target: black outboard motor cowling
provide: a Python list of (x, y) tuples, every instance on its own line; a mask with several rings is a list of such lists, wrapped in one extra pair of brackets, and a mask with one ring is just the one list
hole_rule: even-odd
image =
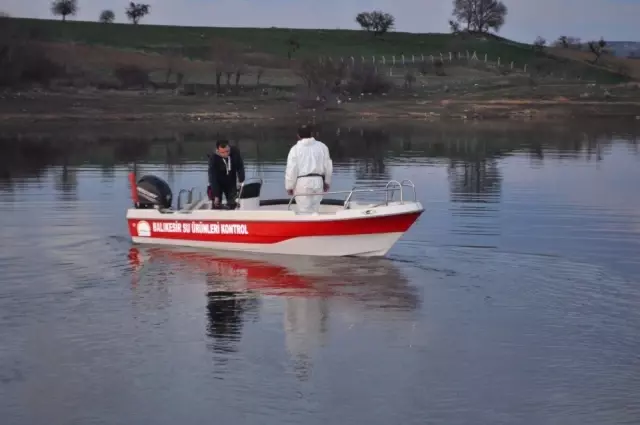
[(156, 176), (152, 175), (145, 175), (138, 180), (137, 184), (138, 204), (137, 208), (148, 209), (156, 207), (166, 209), (171, 208), (172, 202), (172, 192), (170, 187), (167, 182)]

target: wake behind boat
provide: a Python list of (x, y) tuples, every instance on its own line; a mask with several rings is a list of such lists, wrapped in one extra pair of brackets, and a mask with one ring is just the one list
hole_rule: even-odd
[[(297, 214), (295, 206), (295, 198), (283, 199), (259, 199), (263, 180), (257, 179), (241, 186), (236, 209), (212, 209), (212, 202), (193, 189), (179, 191), (176, 208), (172, 208), (173, 195), (170, 187), (164, 180), (152, 175), (143, 176), (136, 182), (135, 174), (130, 173), (131, 192), (134, 206), (128, 209), (126, 215), (129, 230), (133, 243), (179, 246), (278, 254), (322, 256), (384, 256), (425, 210), (416, 199), (415, 187), (411, 181), (389, 181), (384, 188), (355, 188), (349, 191), (327, 192), (323, 195), (344, 195), (347, 199), (323, 199), (319, 214)], [(361, 193), (378, 193), (385, 198), (376, 203), (358, 203), (352, 199)], [(404, 200), (404, 188), (413, 189), (413, 201)], [(399, 201), (392, 200), (396, 191), (401, 195)], [(186, 202), (182, 205), (182, 196), (186, 194)]]

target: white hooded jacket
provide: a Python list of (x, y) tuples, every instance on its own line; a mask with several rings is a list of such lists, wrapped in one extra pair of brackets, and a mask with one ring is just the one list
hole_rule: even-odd
[(290, 150), (287, 160), (287, 164), (285, 174), (285, 190), (295, 190), (297, 178), (311, 174), (318, 174), (324, 176), (324, 183), (330, 185), (333, 169), (332, 162), (328, 147), (323, 143), (312, 137), (310, 138), (300, 139)]

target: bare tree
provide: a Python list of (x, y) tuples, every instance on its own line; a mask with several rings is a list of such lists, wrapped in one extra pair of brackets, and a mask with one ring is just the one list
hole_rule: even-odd
[(149, 85), (154, 85), (151, 80), (149, 75), (149, 71), (135, 65), (122, 65), (114, 69), (114, 76), (120, 81), (122, 88), (128, 88), (138, 86), (145, 88)]
[(150, 5), (146, 4), (130, 2), (129, 6), (126, 10), (126, 15), (129, 20), (131, 20), (134, 25), (137, 25), (140, 19), (150, 13)]
[(115, 15), (113, 11), (111, 10), (103, 10), (100, 15), (99, 20), (102, 23), (112, 23), (115, 19)]
[(404, 88), (407, 89), (411, 89), (413, 84), (416, 80), (416, 78), (413, 72), (414, 71), (408, 70), (404, 77)]
[(350, 70), (344, 89), (347, 92), (353, 95), (360, 95), (365, 93), (374, 94), (382, 94), (387, 93), (392, 90), (393, 84), (385, 75), (384, 73), (378, 73), (375, 65), (367, 64)]
[(372, 29), (372, 22), (371, 18), (370, 13), (366, 12), (362, 12), (358, 14), (357, 13), (355, 20), (360, 26), (363, 29), (367, 31), (371, 31)]
[(460, 32), (460, 23), (456, 21), (452, 20), (449, 20), (449, 25), (451, 33), (455, 34), (459, 34)]
[(263, 75), (264, 75), (265, 69), (261, 67), (259, 67), (256, 71), (256, 85), (259, 86), (260, 86), (260, 81)]
[[(457, 19), (459, 29), (464, 23), (466, 31), (470, 31), (474, 29), (473, 27), (474, 23), (474, 14), (476, 7), (475, 7), (478, 0), (454, 0), (453, 4), (454, 6), (453, 15), (455, 19)], [(451, 27), (451, 22), (456, 22), (451, 19), (450, 24)]]
[(288, 38), (286, 43), (287, 45), (287, 56), (290, 61), (293, 57), (293, 53), (300, 49), (300, 44), (298, 40), (294, 36), (290, 36), (292, 37)]
[(554, 42), (554, 46), (558, 47), (569, 48), (568, 36), (561, 36)]
[(66, 17), (70, 15), (73, 16), (77, 13), (78, 7), (77, 0), (54, 0), (51, 6), (51, 10), (53, 15), (58, 16), (62, 16), (62, 21), (66, 21)]
[(606, 52), (606, 48), (607, 44), (605, 40), (602, 38), (598, 41), (589, 41), (588, 44), (589, 50), (595, 55), (595, 59), (591, 62), (595, 64), (596, 64), (602, 55), (602, 54)]
[(236, 95), (240, 94), (239, 93), (240, 85), (240, 80), (242, 76), (243, 75), (247, 72), (247, 68), (245, 64), (238, 60), (235, 64), (235, 85), (234, 87)]
[(221, 93), (221, 80), (223, 75), (226, 74), (227, 78), (227, 85), (230, 86), (231, 77), (237, 70), (240, 57), (239, 49), (232, 43), (227, 40), (217, 38), (212, 41), (210, 52), (211, 58), (214, 63), (214, 68), (216, 83), (216, 89), (218, 93)]
[(224, 72), (226, 75), (226, 81), (227, 91), (230, 91), (231, 85), (231, 79), (234, 73), (234, 71), (231, 67), (227, 67)]
[(439, 58), (434, 61), (435, 76), (445, 76), (447, 75), (445, 71), (444, 64), (445, 63)]
[(308, 59), (303, 59), (300, 63), (298, 67), (294, 70), (297, 75), (302, 79), (307, 87), (309, 93), (313, 87), (317, 82), (317, 68), (315, 63)]
[(176, 88), (178, 88), (182, 85), (184, 81), (185, 75), (183, 72), (178, 72), (176, 75)]
[(497, 33), (504, 24), (508, 10), (505, 4), (498, 0), (453, 0), (453, 15), (460, 23), (465, 25), (467, 31), (487, 32), (492, 29)]
[(578, 37), (568, 37), (567, 41), (568, 43), (568, 47), (577, 50), (582, 50), (582, 42), (580, 38)]
[(176, 46), (171, 46), (166, 49), (164, 55), (166, 60), (166, 64), (165, 83), (168, 83), (171, 77), (177, 70), (180, 60), (183, 55), (183, 48), (180, 44)]
[(506, 16), (508, 12), (506, 5), (500, 1), (494, 0), (479, 0), (479, 7), (476, 12), (476, 18), (477, 26), (479, 31), (486, 32), (492, 29), (497, 33), (504, 24)]
[(377, 10), (370, 12), (362, 12), (357, 15), (355, 19), (357, 23), (361, 26), (361, 28), (369, 32), (373, 32), (374, 36), (384, 34), (393, 28), (395, 24), (395, 18), (390, 14)]
[(319, 63), (308, 59), (304, 59), (295, 71), (298, 76), (302, 79), (307, 87), (309, 94), (313, 93), (320, 97), (328, 95), (329, 93), (339, 91), (343, 79), (346, 73), (346, 66), (343, 62), (335, 63), (329, 60), (323, 60)]
[(539, 36), (535, 39), (535, 40), (533, 44), (533, 49), (536, 51), (543, 51), (545, 46), (546, 46), (546, 41), (543, 37)]
[(581, 50), (581, 42), (580, 38), (567, 36), (562, 35), (553, 44), (554, 47), (560, 47), (564, 48), (571, 49)]
[(51, 60), (45, 47), (38, 43), (32, 32), (24, 28), (18, 21), (8, 20), (0, 24), (0, 86), (19, 87), (25, 84), (37, 83), (47, 85), (52, 81), (57, 78), (66, 76), (66, 71), (64, 67)]

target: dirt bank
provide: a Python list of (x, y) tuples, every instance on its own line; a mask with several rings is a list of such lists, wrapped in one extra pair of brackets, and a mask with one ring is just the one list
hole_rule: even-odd
[(286, 120), (295, 123), (312, 120), (384, 121), (389, 120), (553, 120), (575, 118), (610, 117), (621, 117), (640, 120), (640, 99), (627, 98), (619, 100), (597, 99), (578, 100), (561, 97), (546, 99), (520, 98), (472, 98), (439, 96), (431, 99), (411, 97), (364, 97), (350, 101), (322, 104), (307, 103), (304, 108), (291, 98), (283, 97), (230, 97), (226, 98), (189, 96), (177, 96), (166, 93), (143, 94), (136, 92), (92, 92), (60, 93), (33, 91), (21, 93), (7, 93), (0, 95), (0, 122), (4, 130), (51, 124), (84, 125), (124, 123), (135, 123), (153, 126), (179, 126), (186, 123), (236, 123), (245, 121), (249, 124)]

